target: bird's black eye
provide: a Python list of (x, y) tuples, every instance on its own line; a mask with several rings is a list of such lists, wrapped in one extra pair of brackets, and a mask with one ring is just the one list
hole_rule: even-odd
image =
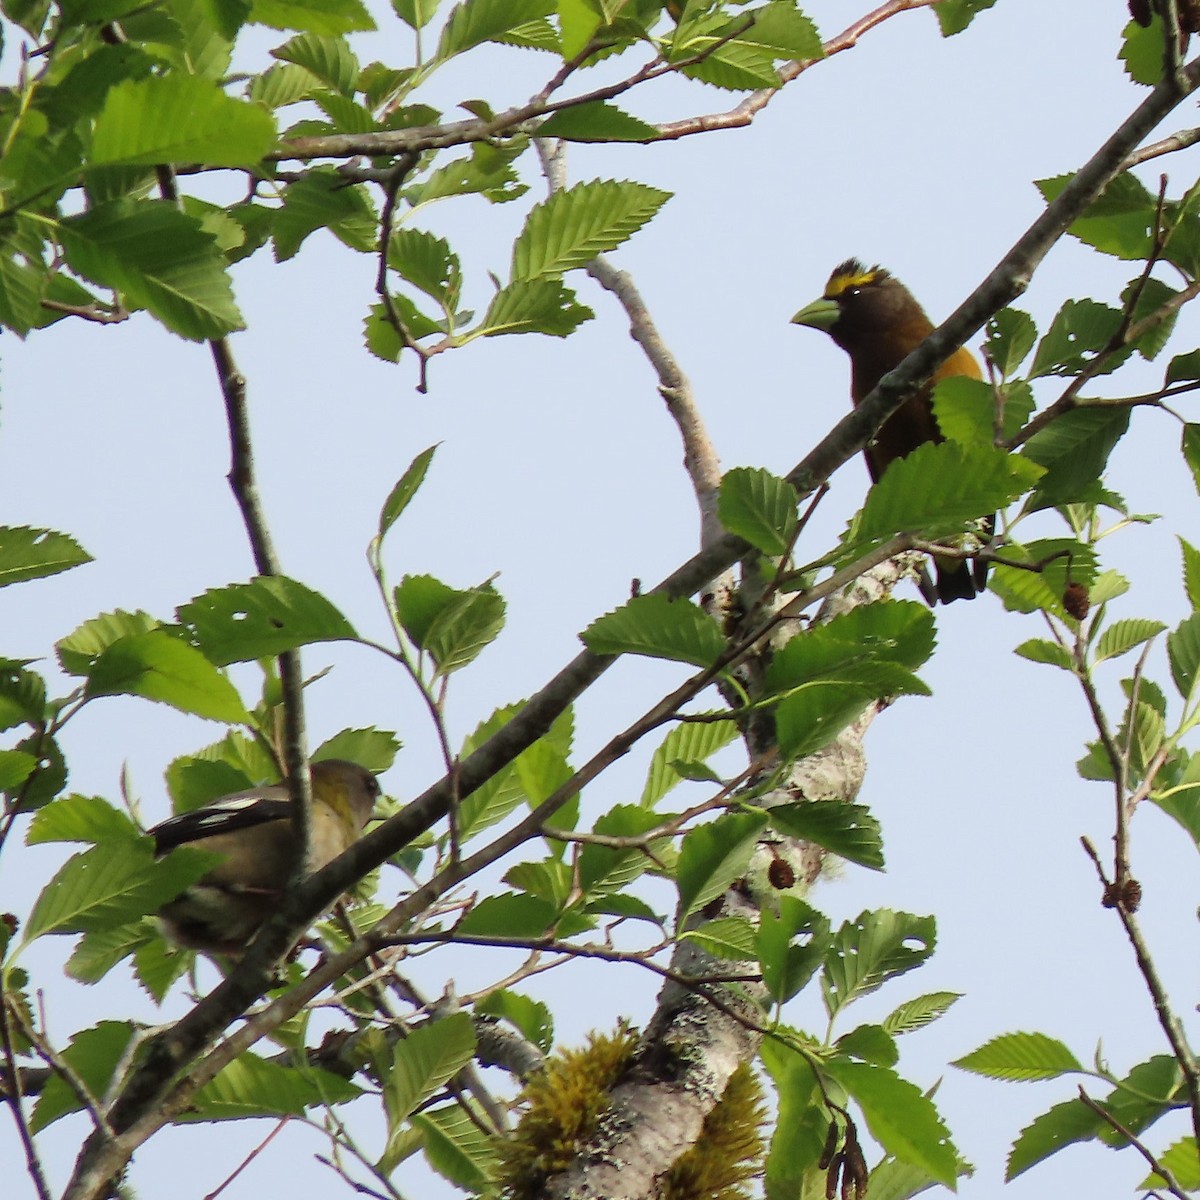
[(845, 290), (844, 295), (848, 298), (854, 298), (861, 294), (862, 289), (859, 287), (852, 287)]

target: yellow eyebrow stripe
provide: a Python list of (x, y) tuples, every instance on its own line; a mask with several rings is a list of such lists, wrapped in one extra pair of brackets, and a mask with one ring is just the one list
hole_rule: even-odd
[(837, 275), (829, 280), (824, 295), (825, 299), (833, 300), (849, 289), (869, 285), (875, 281), (879, 272), (875, 268), (861, 273)]

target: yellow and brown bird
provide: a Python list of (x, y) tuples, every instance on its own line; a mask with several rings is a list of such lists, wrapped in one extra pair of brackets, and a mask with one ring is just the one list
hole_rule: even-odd
[[(180, 946), (237, 957), (282, 902), (296, 866), (298, 847), (292, 817), (292, 803), (287, 785), (281, 782), (225, 796), (210, 804), (169, 818), (150, 830), (159, 857), (180, 846), (193, 846), (221, 857), (203, 877), (159, 910), (159, 919), (168, 937)], [(339, 760), (323, 760), (310, 764), (313, 795), (308, 870), (317, 871), (345, 851), (362, 833), (371, 817), (381, 787), (373, 774), (356, 763)]]
[[(850, 356), (852, 369), (851, 394), (855, 407), (933, 331), (935, 327), (909, 290), (885, 269), (850, 258), (833, 270), (822, 297), (798, 311), (791, 321), (825, 331)], [(872, 482), (878, 482), (889, 465), (928, 441), (943, 441), (932, 409), (931, 394), (936, 382), (954, 376), (982, 379), (980, 367), (971, 353), (961, 347), (940, 365), (927, 383), (915, 392), (885, 421), (864, 451)], [(930, 604), (972, 598), (985, 587), (987, 569), (982, 560), (936, 559), (937, 587), (925, 576), (920, 580), (921, 592)]]

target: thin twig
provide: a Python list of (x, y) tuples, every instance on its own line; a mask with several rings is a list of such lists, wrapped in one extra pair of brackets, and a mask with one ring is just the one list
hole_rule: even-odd
[(1170, 1169), (1163, 1165), (1129, 1128), (1121, 1122), (1101, 1104), (1090, 1096), (1081, 1084), (1078, 1088), (1079, 1098), (1084, 1105), (1095, 1113), (1141, 1154), (1153, 1172), (1162, 1178), (1172, 1195), (1176, 1196), (1178, 1200), (1190, 1200), (1189, 1195), (1183, 1191)]

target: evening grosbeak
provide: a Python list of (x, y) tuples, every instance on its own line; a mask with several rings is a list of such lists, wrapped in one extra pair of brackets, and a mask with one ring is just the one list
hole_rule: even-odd
[[(157, 913), (166, 935), (177, 944), (215, 954), (238, 955), (280, 903), (294, 871), (297, 848), (292, 819), (292, 804), (286, 784), (273, 784), (222, 797), (208, 805), (173, 817), (150, 829), (159, 857), (182, 845), (221, 855), (223, 860)], [(354, 762), (332, 759), (311, 764), (313, 799), (309, 871), (319, 870), (349, 847), (363, 833), (381, 789), (374, 775)]]
[[(855, 407), (876, 387), (882, 377), (897, 367), (935, 327), (907, 288), (880, 266), (867, 267), (858, 259), (849, 259), (833, 270), (822, 297), (798, 311), (791, 322), (823, 330), (850, 356), (852, 369), (851, 394)], [(925, 442), (943, 440), (932, 410), (931, 395), (936, 382), (957, 375), (979, 380), (983, 376), (972, 353), (960, 347), (938, 367), (927, 383), (907, 398), (883, 424), (864, 451), (871, 479), (877, 483), (891, 462), (904, 457)], [(923, 571), (920, 582), (922, 594), (930, 604), (973, 598), (986, 584), (987, 565), (980, 560), (936, 559), (937, 588)]]

